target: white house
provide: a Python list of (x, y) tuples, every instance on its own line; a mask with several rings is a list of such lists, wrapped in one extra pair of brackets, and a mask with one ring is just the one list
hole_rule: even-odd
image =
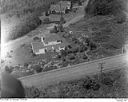
[(34, 53), (37, 55), (41, 54), (45, 54), (45, 52), (49, 51), (53, 51), (60, 52), (60, 50), (64, 50), (66, 45), (62, 42), (63, 41), (59, 39), (62, 39), (58, 36), (53, 34), (53, 35), (48, 36), (50, 37), (46, 37), (42, 36), (41, 38), (41, 42), (32, 42), (31, 44), (33, 52)]
[(55, 35), (50, 35), (50, 37), (46, 37), (42, 36), (41, 39), (41, 40), (44, 45), (45, 46), (54, 45), (62, 43), (62, 40), (60, 40), (61, 38), (59, 36)]

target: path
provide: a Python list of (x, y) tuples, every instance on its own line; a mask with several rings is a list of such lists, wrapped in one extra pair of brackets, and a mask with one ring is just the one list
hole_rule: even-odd
[(84, 77), (86, 76), (84, 75), (90, 75), (90, 74), (92, 75), (96, 73), (99, 73), (100, 72), (99, 63), (104, 63), (104, 71), (107, 71), (121, 68), (125, 67), (126, 69), (127, 64), (126, 55), (118, 55), (116, 56), (110, 57), (97, 60), (84, 63), (76, 65), (73, 65), (73, 66), (60, 69), (54, 70), (47, 72), (43, 72), (38, 74), (25, 77), (21, 78), (19, 78), (25, 86), (33, 86), (31, 85), (36, 86), (41, 85), (45, 86), (57, 83), (61, 81), (65, 81), (77, 79)]

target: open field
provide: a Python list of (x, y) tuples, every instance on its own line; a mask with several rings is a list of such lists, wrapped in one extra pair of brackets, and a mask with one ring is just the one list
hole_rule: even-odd
[(100, 74), (92, 75), (83, 77), (85, 78), (70, 81), (60, 82), (54, 85), (52, 85), (45, 87), (42, 86), (38, 87), (30, 87), (26, 88), (26, 97), (32, 97), (49, 98), (124, 98), (128, 97), (128, 88), (127, 71), (128, 73), (127, 68), (125, 69), (119, 69), (107, 72), (102, 74), (102, 78)]
[(128, 24), (127, 26), (128, 22), (125, 22), (121, 24), (119, 24), (115, 22), (113, 17), (111, 16), (98, 16), (94, 17), (90, 19), (86, 20), (87, 19), (83, 19), (79, 21), (78, 22), (71, 25), (70, 25), (68, 29), (73, 31), (75, 33), (73, 33), (76, 38), (80, 37), (81, 36), (85, 35), (89, 36), (91, 40), (97, 44), (101, 44), (100, 45), (101, 48), (109, 53), (110, 50), (110, 54), (113, 50), (115, 54), (117, 49), (117, 55), (120, 48), (121, 49), (123, 47), (127, 40)]

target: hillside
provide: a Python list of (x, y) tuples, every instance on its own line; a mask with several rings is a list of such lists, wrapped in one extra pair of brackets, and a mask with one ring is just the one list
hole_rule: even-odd
[(122, 10), (126, 10), (125, 11), (127, 10), (127, 6), (128, 0), (89, 0), (89, 2), (86, 8), (85, 9), (86, 13), (90, 15), (107, 15), (111, 14), (115, 15), (122, 12)]
[(10, 11), (12, 12), (13, 11), (18, 11), (18, 10), (22, 11), (25, 10), (23, 11), (28, 10), (33, 11), (35, 9), (42, 7), (43, 9), (44, 5), (46, 5), (56, 2), (54, 1), (59, 1), (57, 0), (51, 0), (53, 1), (49, 0), (30, 0), (32, 1), (28, 0), (4, 0), (0, 2), (1, 8), (1, 9), (0, 13), (4, 14), (2, 13), (6, 13)]
[(38, 27), (41, 23), (41, 20), (37, 17), (41, 15), (41, 13), (48, 9), (50, 4), (51, 4), (58, 1), (59, 0), (52, 0), (54, 1), (48, 0), (31, 0), (31, 3), (30, 0), (5, 0), (0, 2), (1, 8), (0, 10), (2, 23), (2, 33), (4, 37), (4, 41), (7, 42), (11, 40), (13, 40), (25, 35), (26, 34), (32, 30), (33, 30)]

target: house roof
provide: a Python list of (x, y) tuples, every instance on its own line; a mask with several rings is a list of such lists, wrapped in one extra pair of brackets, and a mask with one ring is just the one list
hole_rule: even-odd
[(34, 52), (39, 52), (39, 49), (43, 49), (44, 47), (43, 43), (41, 42), (33, 42), (31, 43), (33, 51)]
[[(71, 2), (69, 1), (61, 1), (58, 3), (54, 5), (51, 5), (50, 9), (52, 10), (61, 11), (62, 10), (63, 12), (66, 8), (66, 7), (71, 5)], [(61, 7), (60, 9), (60, 4), (61, 2)]]
[(53, 46), (55, 50), (56, 49), (57, 51), (57, 49), (65, 47), (66, 45), (63, 43), (58, 44), (54, 45), (44, 46), (42, 42), (35, 42), (31, 43), (33, 50), (33, 52), (36, 52), (34, 53), (39, 52), (40, 48), (41, 49), (53, 50), (52, 49)]
[(46, 43), (54, 41), (61, 40), (61, 39), (58, 35), (54, 34), (53, 34), (49, 36), (45, 36), (44, 41)]

